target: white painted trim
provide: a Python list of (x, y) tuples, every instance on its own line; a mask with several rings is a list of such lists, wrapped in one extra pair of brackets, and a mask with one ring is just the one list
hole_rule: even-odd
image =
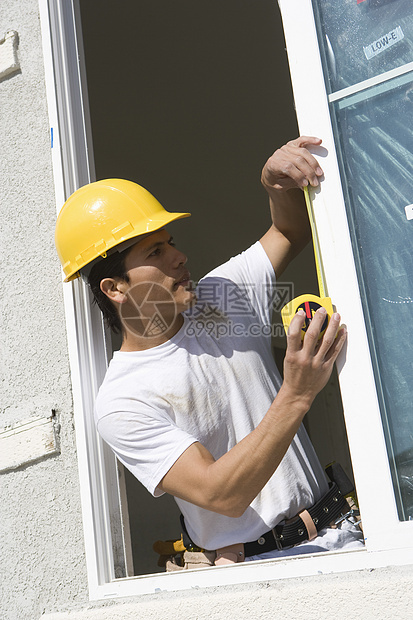
[(0, 80), (7, 76), (12, 74), (20, 69), (20, 65), (18, 57), (18, 33), (10, 29), (0, 40)]
[(36, 416), (25, 420), (6, 428), (0, 432), (0, 472), (8, 471), (58, 452), (58, 447), (55, 434), (53, 416)]
[[(116, 463), (112, 453), (97, 435), (93, 420), (93, 406), (97, 390), (106, 369), (106, 342), (100, 311), (92, 305), (89, 291), (80, 279), (72, 283), (63, 285), (63, 292), (73, 395), (76, 439), (88, 579), (90, 591), (114, 578), (114, 566), (108, 490), (116, 485), (117, 475)], [(52, 157), (57, 213), (70, 193), (80, 186), (94, 179), (93, 156), (87, 102), (80, 72), (81, 50), (77, 45), (75, 20), (76, 0), (39, 0), (46, 79), (46, 88), (50, 121), (53, 128), (53, 144)]]
[(298, 556), (284, 559), (255, 561), (239, 564), (168, 573), (161, 575), (148, 575), (131, 578), (124, 580), (118, 580), (97, 589), (91, 593), (93, 600), (148, 594), (164, 591), (174, 591), (241, 584), (264, 582), (276, 580), (305, 577), (323, 574), (342, 573), (393, 566), (409, 565), (413, 563), (413, 548), (400, 550), (396, 553), (389, 551), (369, 553), (367, 550), (342, 552), (329, 552), (312, 555)]
[[(50, 123), (53, 131), (53, 137), (52, 160), (57, 214), (66, 198), (63, 169), (62, 152), (57, 106), (56, 83), (54, 69), (48, 0), (39, 0), (39, 8), (41, 25), (47, 99)], [(79, 468), (83, 465), (83, 475), (80, 479), (80, 489), (84, 531), (86, 560), (88, 567), (89, 588), (96, 588), (96, 556), (92, 534), (90, 530), (91, 500), (90, 493), (86, 485), (81, 482), (89, 479), (89, 469), (87, 461), (83, 458), (86, 453), (86, 438), (84, 425), (82, 421), (75, 428)], [(76, 342), (76, 321), (72, 286), (64, 287), (63, 293), (66, 322), (68, 350), (71, 372), (71, 378), (74, 407), (76, 418), (82, 420), (83, 416), (83, 403), (81, 395), (81, 378), (77, 361), (78, 357)]]
[(333, 102), (348, 96), (359, 92), (405, 74), (413, 70), (413, 62), (411, 62), (399, 67), (388, 71), (384, 73), (340, 90), (333, 93), (328, 96), (329, 101)]
[(325, 174), (321, 190), (313, 191), (315, 216), (329, 294), (348, 328), (348, 344), (338, 363), (340, 384), (349, 443), (368, 550), (400, 549), (413, 546), (413, 523), (399, 522), (396, 507), (382, 424), (352, 250), (328, 104), (313, 12), (310, 0), (280, 0), (300, 133), (322, 137), (328, 156), (316, 152)]
[(53, 64), (53, 58), (51, 45), (50, 28), (47, 0), (39, 0), (39, 8), (42, 39), (43, 57), (44, 61), (45, 77), (46, 95), (48, 107), (48, 112), (50, 124), (50, 134), (51, 144), (53, 140), (53, 145), (51, 145), (52, 163), (55, 191), (56, 207), (58, 212), (58, 205), (61, 205), (64, 200), (63, 175), (61, 153), (60, 135), (58, 121)]

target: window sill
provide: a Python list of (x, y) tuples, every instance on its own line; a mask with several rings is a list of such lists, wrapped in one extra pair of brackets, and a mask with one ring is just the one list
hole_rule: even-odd
[(276, 560), (265, 560), (225, 566), (158, 574), (145, 575), (116, 580), (109, 583), (90, 589), (90, 600), (96, 600), (150, 594), (165, 591), (174, 591), (252, 583), (336, 573), (343, 573), (361, 570), (413, 564), (413, 548), (369, 552), (365, 549), (343, 552), (328, 552), (311, 555), (293, 557)]

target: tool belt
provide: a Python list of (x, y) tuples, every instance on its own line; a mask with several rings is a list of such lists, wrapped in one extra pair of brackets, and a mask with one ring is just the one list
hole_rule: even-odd
[[(179, 543), (182, 548), (184, 562), (182, 568), (195, 568), (189, 557), (193, 555), (195, 563), (200, 561), (196, 556), (201, 555), (206, 565), (217, 565), (242, 562), (248, 557), (265, 553), (276, 549), (280, 551), (314, 539), (323, 528), (330, 527), (335, 527), (346, 518), (359, 516), (359, 512), (351, 499), (347, 500), (344, 494), (351, 490), (342, 480), (337, 478), (337, 472), (334, 466), (334, 472), (326, 470), (331, 480), (328, 492), (317, 502), (311, 507), (302, 511), (295, 517), (280, 523), (254, 541), (231, 545), (212, 551), (206, 551), (196, 546), (190, 538), (186, 529), (183, 517), (181, 514), (182, 537)], [(341, 492), (337, 483), (332, 480), (333, 474), (340, 485)], [(171, 570), (179, 570), (180, 566), (176, 566)], [(345, 475), (340, 468), (340, 476)], [(156, 549), (160, 554), (160, 550)]]
[(321, 530), (335, 523), (338, 519), (349, 511), (349, 505), (335, 483), (330, 483), (329, 491), (316, 503), (312, 507), (302, 511), (294, 518), (283, 522), (277, 525), (271, 530), (262, 536), (256, 541), (245, 543), (244, 548), (246, 557), (263, 553), (276, 549), (281, 550), (301, 543), (307, 540), (309, 541), (315, 538)]
[[(215, 565), (242, 562), (248, 557), (265, 553), (276, 549), (280, 551), (297, 545), (306, 541), (310, 541), (317, 537), (319, 531), (327, 527), (334, 527), (346, 518), (354, 515), (356, 511), (352, 510), (335, 482), (330, 482), (328, 492), (310, 508), (302, 511), (295, 517), (277, 525), (271, 530), (264, 534), (254, 541), (227, 546), (216, 550)], [(190, 549), (194, 551), (202, 551), (196, 547), (190, 543)]]

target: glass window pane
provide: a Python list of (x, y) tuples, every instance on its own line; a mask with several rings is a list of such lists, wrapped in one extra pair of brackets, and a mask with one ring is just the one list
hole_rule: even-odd
[(314, 2), (320, 28), (320, 34), (327, 73), (326, 78), (328, 92), (334, 92), (413, 61), (413, 0), (320, 0)]
[[(330, 106), (349, 222), (377, 387), (400, 520), (413, 519), (413, 71), (403, 75), (334, 102)], [(404, 28), (412, 22), (413, 4), (402, 1), (376, 2), (365, 0), (367, 8), (387, 8), (392, 15), (405, 13)], [(352, 74), (350, 63), (353, 59), (354, 82), (368, 77), (348, 51), (349, 66), (341, 65), (343, 74), (334, 76), (335, 83), (348, 83)], [(318, 21), (320, 40), (324, 44), (325, 59), (328, 52), (323, 23)], [(340, 44), (345, 58), (345, 38), (351, 38), (348, 31), (342, 29)], [(354, 9), (358, 4), (336, 0), (333, 5)], [(331, 8), (330, 0), (320, 0), (316, 3), (320, 9)], [(330, 64), (325, 60), (325, 74), (329, 76)]]

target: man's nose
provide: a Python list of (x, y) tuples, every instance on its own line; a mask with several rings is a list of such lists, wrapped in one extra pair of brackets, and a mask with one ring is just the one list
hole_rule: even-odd
[(174, 252), (175, 252), (174, 263), (178, 266), (185, 265), (187, 261), (187, 256), (183, 253), (175, 248), (173, 248)]

